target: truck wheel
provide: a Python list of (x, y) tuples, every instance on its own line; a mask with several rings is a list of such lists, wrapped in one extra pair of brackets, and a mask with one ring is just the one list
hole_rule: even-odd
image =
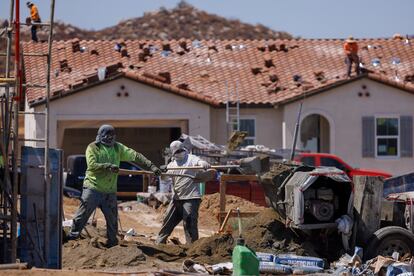
[(379, 255), (384, 256), (391, 256), (395, 251), (399, 253), (400, 256), (404, 256), (405, 254), (409, 254), (414, 257), (414, 234), (407, 230), (401, 227), (395, 226), (389, 226), (380, 229), (375, 232), (371, 238), (368, 244), (366, 252), (366, 258), (371, 259)]

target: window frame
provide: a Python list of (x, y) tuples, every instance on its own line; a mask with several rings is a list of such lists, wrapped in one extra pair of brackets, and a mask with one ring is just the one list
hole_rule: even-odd
[[(246, 116), (240, 116), (239, 121), (239, 129), (241, 125), (241, 121), (244, 120), (253, 120), (254, 126), (254, 132), (255, 130), (254, 136), (247, 136), (246, 135), (245, 140), (253, 140), (253, 145), (256, 145), (257, 129), (257, 121), (255, 117)], [(240, 129), (241, 130), (239, 131), (244, 131), (242, 130)], [(233, 131), (235, 131), (234, 129)]]
[[(375, 120), (375, 129), (374, 127), (375, 135), (375, 158), (378, 159), (399, 159), (401, 154), (400, 151), (401, 151), (400, 147), (401, 123), (400, 116), (393, 114), (389, 115), (383, 114), (385, 115), (378, 115), (374, 116)], [(377, 135), (377, 126), (378, 128), (377, 120), (380, 119), (397, 119), (398, 121), (398, 134), (396, 135)], [(378, 140), (381, 139), (397, 139), (397, 155), (378, 155)]]

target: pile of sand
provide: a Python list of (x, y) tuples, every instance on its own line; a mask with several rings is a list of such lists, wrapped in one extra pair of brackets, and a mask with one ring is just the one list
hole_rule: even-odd
[[(297, 235), (277, 220), (278, 216), (274, 210), (269, 208), (263, 208), (265, 209), (252, 219), (247, 220), (243, 220), (242, 231), (242, 235), (247, 246), (258, 252), (281, 253), (291, 253), (299, 255), (312, 256), (319, 256), (313, 249), (313, 245), (304, 238)], [(202, 238), (190, 246), (186, 252), (188, 256), (200, 262), (211, 264), (231, 260), (231, 253), (236, 243), (238, 236), (238, 232), (236, 231), (232, 234), (214, 235), (207, 238)]]
[(142, 251), (138, 247), (135, 243), (126, 243), (109, 248), (105, 248), (103, 243), (95, 239), (89, 240), (71, 241), (64, 245), (63, 250), (63, 267), (71, 269), (89, 269), (113, 267), (137, 266), (145, 262), (146, 258)]
[[(240, 208), (241, 211), (245, 211), (258, 212), (265, 210), (266, 208), (258, 205), (245, 199), (236, 196), (230, 195), (226, 195), (226, 210)], [(218, 214), (219, 210), (220, 202), (220, 194), (218, 193), (203, 196), (201, 205), (200, 206), (200, 211), (205, 212)]]
[[(199, 209), (199, 225), (205, 227), (216, 229), (218, 230), (219, 226), (218, 216), (219, 212), (220, 200), (220, 196), (219, 192), (214, 194), (204, 195)], [(233, 209), (240, 208), (241, 211), (254, 212), (260, 212), (266, 209), (266, 208), (258, 205), (245, 199), (236, 196), (230, 195), (226, 195), (226, 211)], [(158, 218), (161, 223), (163, 217), (164, 216), (168, 206), (161, 206), (157, 210), (157, 212), (162, 215)]]
[(201, 263), (210, 264), (214, 264), (223, 262), (231, 259), (231, 253), (235, 245), (233, 237), (229, 234), (225, 234), (221, 235), (217, 234), (210, 237), (200, 239), (195, 242), (187, 248), (186, 255), (192, 259)]
[[(220, 196), (218, 193), (203, 196), (199, 211), (199, 223), (202, 225), (217, 227), (218, 230), (219, 225), (218, 216), (219, 212), (220, 200)], [(235, 196), (230, 195), (226, 195), (226, 211), (233, 209), (240, 208), (241, 212), (260, 212), (266, 209), (266, 208), (258, 205), (245, 199)]]

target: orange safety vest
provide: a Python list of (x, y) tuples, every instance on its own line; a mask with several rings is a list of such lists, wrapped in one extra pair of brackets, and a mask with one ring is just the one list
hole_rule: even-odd
[(38, 7), (37, 9), (36, 5), (33, 4), (31, 8), (31, 17), (32, 21), (40, 21), (40, 17), (38, 11)]

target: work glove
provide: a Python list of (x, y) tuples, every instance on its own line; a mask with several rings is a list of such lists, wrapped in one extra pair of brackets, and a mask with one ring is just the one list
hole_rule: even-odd
[(119, 167), (116, 165), (111, 165), (109, 169), (112, 173), (118, 173), (119, 171)]
[(152, 164), (150, 168), (152, 172), (153, 172), (155, 176), (161, 176), (162, 172), (158, 167), (153, 164)]
[(202, 160), (198, 162), (199, 165), (203, 167), (203, 169), (204, 169), (206, 170), (211, 168), (211, 165), (207, 162), (203, 160)]
[(110, 170), (110, 169), (113, 164), (109, 163), (104, 163), (102, 166), (102, 168), (106, 170)]

